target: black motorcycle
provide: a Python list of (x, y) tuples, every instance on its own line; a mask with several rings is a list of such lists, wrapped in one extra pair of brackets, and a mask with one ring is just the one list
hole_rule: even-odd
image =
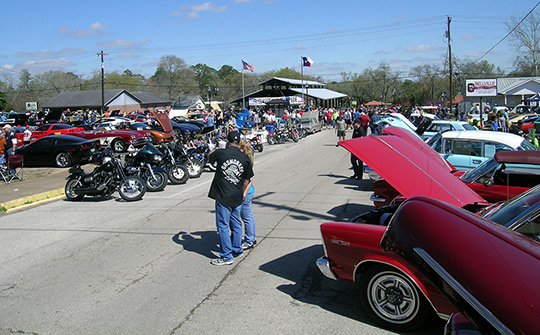
[(126, 166), (137, 171), (137, 174), (145, 181), (147, 190), (151, 192), (161, 191), (166, 187), (168, 180), (168, 175), (166, 170), (161, 166), (163, 158), (163, 154), (151, 143), (147, 142), (143, 148), (137, 151), (131, 147), (128, 150), (128, 154), (125, 158)]
[(161, 165), (167, 172), (169, 179), (172, 184), (182, 184), (186, 183), (189, 178), (195, 177), (199, 177), (201, 175), (193, 176), (188, 166), (185, 161), (181, 161), (177, 156), (175, 152), (180, 145), (173, 142), (168, 143), (170, 144), (162, 144), (158, 149), (163, 153), (163, 157)]
[(91, 158), (91, 162), (99, 165), (90, 173), (85, 172), (78, 163), (70, 168), (65, 187), (65, 194), (68, 200), (75, 201), (80, 201), (86, 196), (109, 196), (117, 190), (124, 201), (134, 201), (142, 199), (146, 191), (146, 187), (144, 181), (133, 173), (136, 172), (125, 168), (121, 160), (117, 155), (112, 153), (108, 148), (102, 152), (94, 154)]
[(187, 153), (194, 161), (199, 163), (202, 166), (209, 169), (211, 171), (216, 172), (216, 166), (209, 163), (209, 155), (211, 151), (215, 148), (215, 145), (211, 143), (206, 143), (190, 148), (186, 149)]
[(200, 177), (204, 169), (204, 164), (193, 156), (189, 154), (186, 148), (181, 143), (170, 142), (167, 147), (163, 151), (168, 155), (172, 156), (177, 165), (180, 164), (187, 169), (187, 172), (190, 178), (196, 178)]

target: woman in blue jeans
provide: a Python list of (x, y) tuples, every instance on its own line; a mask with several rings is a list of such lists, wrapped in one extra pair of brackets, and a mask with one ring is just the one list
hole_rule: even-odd
[[(255, 227), (255, 222), (254, 217), (252, 211), (252, 202), (254, 194), (254, 188), (251, 179), (247, 188), (246, 186), (246, 191), (244, 191), (244, 200), (242, 204), (241, 213), (241, 218), (244, 224), (244, 228), (245, 234), (244, 240), (242, 244), (242, 249), (246, 250), (252, 248), (256, 244)], [(253, 152), (251, 144), (249, 142), (242, 140), (240, 143), (240, 148), (249, 158), (253, 166), (254, 161), (253, 158)]]

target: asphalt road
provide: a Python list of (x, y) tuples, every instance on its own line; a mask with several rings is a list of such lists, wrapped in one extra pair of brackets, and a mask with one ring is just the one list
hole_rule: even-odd
[[(319, 272), (314, 263), (322, 254), (319, 227), (321, 222), (347, 219), (370, 208), (371, 181), (350, 181), (351, 172), (348, 152), (337, 146), (334, 131), (326, 130), (295, 143), (265, 147), (264, 152), (256, 154), (253, 210), (257, 225), (257, 246), (230, 266), (213, 267), (209, 261), (217, 256), (218, 237), (215, 230), (214, 203), (207, 195), (212, 176), (209, 172), (183, 185), (169, 185), (163, 192), (146, 194), (142, 201), (133, 203), (122, 202), (117, 194), (108, 199), (88, 198), (78, 204), (62, 200), (3, 216), (0, 225), (0, 334), (22, 333), (51, 334), (340, 334), (390, 334), (372, 325), (360, 308), (354, 285), (328, 279)], [(423, 334), (441, 334), (443, 322), (436, 322)]]

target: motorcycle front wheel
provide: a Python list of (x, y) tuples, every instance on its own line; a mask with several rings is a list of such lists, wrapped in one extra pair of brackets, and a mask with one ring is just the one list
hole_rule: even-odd
[(189, 174), (189, 178), (199, 178), (201, 175), (204, 169), (204, 166), (198, 161), (193, 161), (190, 163), (191, 162), (187, 162), (186, 168), (187, 168)]
[(147, 172), (145, 178), (146, 186), (147, 190), (151, 192), (162, 191), (166, 186), (168, 181), (168, 177), (166, 173), (162, 171), (153, 171), (153, 176), (151, 172)]
[(81, 194), (77, 194), (74, 190), (79, 187), (80, 187), (80, 183), (79, 180), (75, 179), (70, 179), (66, 182), (65, 189), (65, 194), (67, 199), (71, 201), (79, 201), (83, 199), (85, 195)]
[(122, 198), (127, 201), (134, 201), (142, 199), (146, 191), (146, 187), (144, 181), (140, 178), (136, 176), (131, 176), (125, 181), (121, 184), (119, 189), (119, 193)]
[(184, 166), (182, 164), (176, 163), (168, 170), (168, 177), (172, 184), (183, 184), (187, 182), (187, 181), (191, 176), (188, 169)]
[(258, 144), (257, 145), (257, 150), (259, 153), (263, 151), (263, 145), (264, 144), (260, 143)]

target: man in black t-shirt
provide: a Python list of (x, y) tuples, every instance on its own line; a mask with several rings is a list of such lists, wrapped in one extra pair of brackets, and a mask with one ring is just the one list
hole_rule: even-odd
[(227, 135), (228, 145), (226, 149), (218, 149), (212, 152), (209, 157), (210, 164), (217, 162), (217, 167), (209, 192), (208, 196), (215, 200), (216, 222), (217, 230), (220, 237), (220, 247), (219, 258), (211, 260), (211, 264), (216, 265), (228, 265), (233, 263), (234, 257), (240, 257), (244, 254), (241, 245), (242, 232), (241, 207), (243, 200), (244, 188), (248, 186), (250, 180), (254, 175), (251, 163), (248, 157), (239, 149), (240, 135), (238, 131), (232, 131)]
[[(350, 178), (358, 180), (362, 180), (363, 178), (363, 162), (353, 154), (351, 152), (351, 156), (350, 159), (354, 173)], [(353, 131), (352, 138), (356, 138), (365, 136), (364, 131), (361, 126), (361, 121), (359, 120), (355, 120), (353, 124)]]

